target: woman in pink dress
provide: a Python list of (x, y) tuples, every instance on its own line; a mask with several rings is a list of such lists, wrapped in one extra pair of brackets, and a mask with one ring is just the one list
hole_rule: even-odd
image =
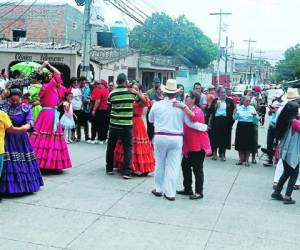
[(30, 136), (30, 141), (34, 149), (37, 160), (41, 169), (60, 170), (71, 168), (72, 166), (66, 142), (65, 142), (61, 125), (59, 121), (59, 113), (57, 110), (60, 100), (59, 96), (62, 80), (59, 71), (47, 62), (42, 65), (49, 67), (52, 71), (53, 77), (48, 83), (43, 85), (39, 95), (42, 109), (35, 123), (35, 131)]

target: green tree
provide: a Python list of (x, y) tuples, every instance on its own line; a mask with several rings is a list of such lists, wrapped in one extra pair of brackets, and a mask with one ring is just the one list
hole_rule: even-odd
[(277, 63), (275, 71), (274, 78), (277, 80), (290, 80), (299, 79), (300, 77), (300, 44), (297, 44), (297, 45), (286, 50), (284, 54), (284, 59), (280, 61)]
[(179, 55), (184, 57), (193, 63), (193, 64), (203, 68), (207, 67), (211, 61), (215, 59), (217, 50), (215, 45), (212, 42), (195, 24), (191, 22), (184, 16), (180, 16), (175, 20), (163, 13), (156, 13), (147, 19), (144, 26), (136, 26), (132, 31), (130, 35), (130, 47), (138, 49), (143, 53), (149, 54), (151, 55), (158, 54), (170, 56), (174, 56)]

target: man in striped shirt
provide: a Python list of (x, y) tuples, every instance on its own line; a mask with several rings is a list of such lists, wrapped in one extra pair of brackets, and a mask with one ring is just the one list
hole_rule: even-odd
[(108, 175), (113, 175), (113, 164), (114, 152), (117, 141), (121, 139), (123, 145), (124, 151), (123, 179), (130, 179), (132, 160), (132, 129), (133, 121), (132, 123), (133, 113), (133, 104), (135, 100), (136, 92), (134, 89), (128, 89), (126, 85), (127, 81), (127, 78), (125, 74), (119, 74), (117, 78), (117, 83), (118, 87), (113, 90), (110, 94), (108, 99), (108, 103), (110, 107), (110, 123), (109, 138), (107, 147), (106, 158), (106, 171)]

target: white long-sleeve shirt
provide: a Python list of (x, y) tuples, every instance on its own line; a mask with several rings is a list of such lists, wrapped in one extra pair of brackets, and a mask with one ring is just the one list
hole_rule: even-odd
[(149, 116), (149, 122), (154, 123), (155, 132), (157, 133), (159, 132), (179, 134), (183, 134), (183, 125), (184, 123), (188, 126), (199, 131), (207, 131), (207, 125), (200, 123), (196, 122), (196, 123), (191, 122), (187, 115), (185, 114), (183, 110), (174, 107), (173, 104), (177, 99), (170, 99), (166, 97), (164, 100), (155, 103), (151, 109)]

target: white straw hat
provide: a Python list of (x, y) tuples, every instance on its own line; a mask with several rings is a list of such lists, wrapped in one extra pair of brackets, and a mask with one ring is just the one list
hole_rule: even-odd
[(282, 99), (286, 101), (291, 101), (295, 100), (300, 99), (300, 96), (297, 88), (288, 88), (286, 93), (283, 97)]
[(175, 79), (169, 79), (166, 83), (166, 85), (161, 85), (161, 88), (164, 93), (174, 94), (179, 92), (181, 90), (177, 88), (177, 83)]

